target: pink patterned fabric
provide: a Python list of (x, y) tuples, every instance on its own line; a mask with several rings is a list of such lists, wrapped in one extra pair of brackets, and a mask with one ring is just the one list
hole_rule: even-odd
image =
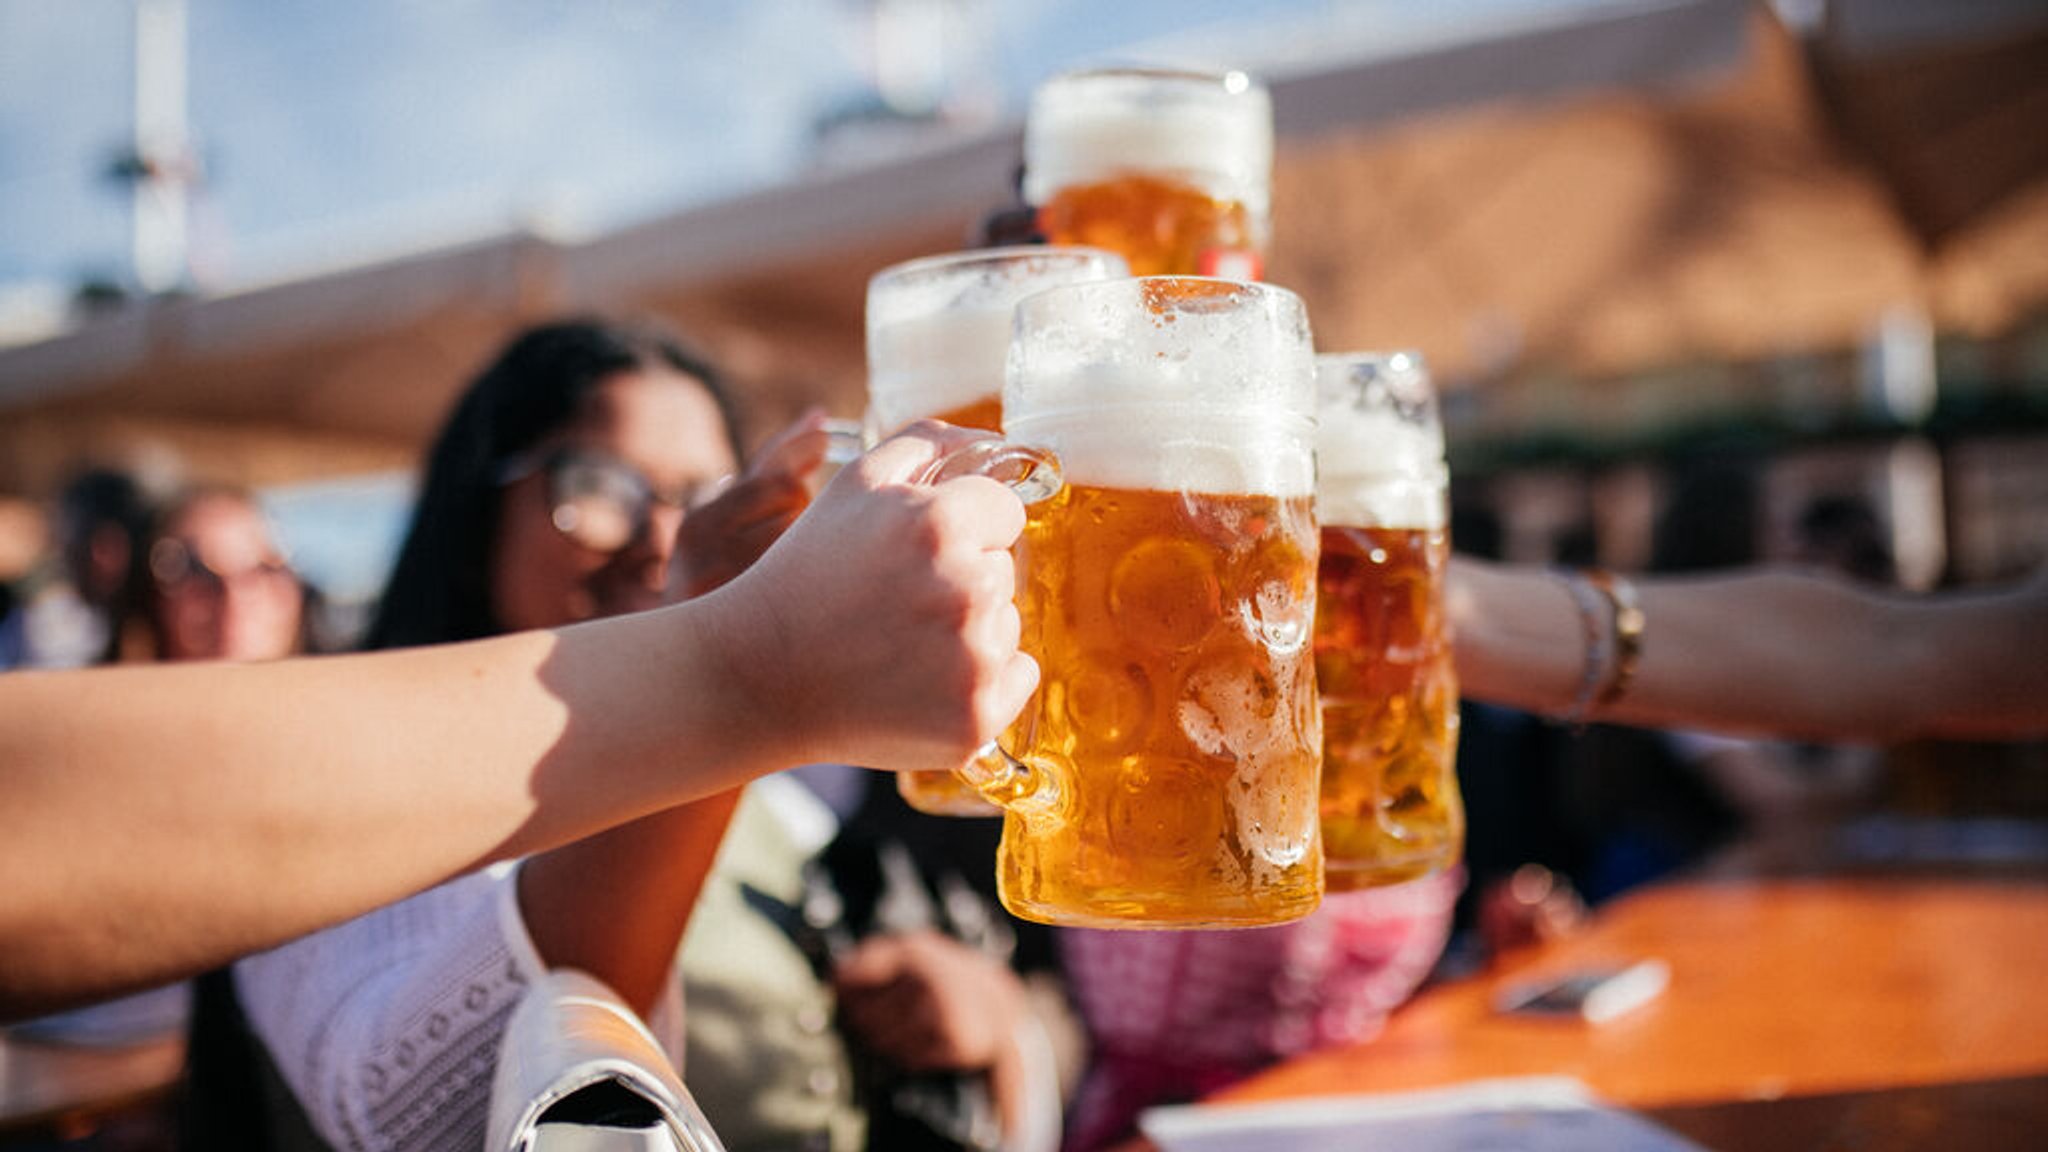
[(1446, 941), (1463, 873), (1453, 871), (1382, 889), (1328, 895), (1316, 913), (1292, 924), (1262, 929), (1194, 932), (1070, 930), (1059, 935), (1070, 986), (1095, 1046), (1095, 1059), (1070, 1112), (1067, 1150), (1086, 1152), (1130, 1135), (1138, 1112), (1153, 1105), (1189, 1100), (1211, 1092), (1285, 1056), (1321, 1047), (1363, 1042), (1377, 1035), (1390, 1011), (1408, 998), (1433, 967)]

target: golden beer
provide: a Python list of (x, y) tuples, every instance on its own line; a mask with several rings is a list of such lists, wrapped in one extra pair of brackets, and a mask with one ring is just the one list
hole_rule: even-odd
[[(958, 816), (996, 816), (1000, 811), (959, 776), (935, 772), (903, 772), (896, 774), (899, 793), (910, 806), (927, 814)], [(1001, 402), (998, 392), (963, 406), (935, 414), (934, 418), (953, 425), (997, 432), (1001, 431)]]
[(1196, 275), (1255, 281), (1261, 277), (1268, 226), (1272, 156), (1272, 109), (1267, 90), (1241, 73), (1214, 74), (1140, 69), (1074, 71), (1053, 78), (1035, 92), (1026, 125), (1024, 197), (1036, 209), (1037, 228), (1051, 244), (1088, 244), (1124, 255), (1135, 275)]
[(1449, 554), (1443, 438), (1433, 390), (1418, 356), (1404, 354), (1319, 357), (1318, 512), (1322, 525), (1315, 647), (1324, 729), (1321, 813), (1328, 887), (1344, 891), (1405, 881), (1454, 864), (1462, 851), (1465, 821), (1455, 773), (1459, 704), (1442, 599)]
[(1052, 194), (1037, 210), (1037, 226), (1049, 243), (1085, 245), (1121, 252), (1136, 275), (1176, 274), (1258, 279), (1263, 271), (1263, 245), (1249, 207), (1243, 201), (1218, 199), (1196, 185), (1177, 180), (1149, 175), (1129, 175), (1118, 179), (1066, 187)]
[(1456, 686), (1442, 604), (1449, 543), (1443, 531), (1325, 526), (1323, 530), (1318, 584), (1315, 660), (1322, 705), (1324, 752), (1321, 812), (1328, 888), (1336, 891), (1394, 883), (1444, 868), (1460, 857), (1464, 820), (1454, 772), (1458, 722)]
[(1057, 455), (1068, 487), (1031, 508), (1016, 552), (1022, 647), (1040, 663), (1041, 686), (1001, 741), (1001, 765), (981, 756), (968, 771), (1006, 811), (997, 882), (1005, 906), (1017, 916), (1055, 924), (1160, 928), (1271, 924), (1304, 916), (1321, 900), (1322, 868), (1317, 809), (1320, 717), (1314, 687), (1314, 369), (1305, 311), (1292, 293), (1261, 285), (1186, 278), (1151, 278), (1068, 286), (1020, 303), (1004, 396), (1006, 437)]
[(1014, 827), (1040, 822), (1029, 836), (1007, 836), (998, 879), (1005, 906), (1029, 920), (1122, 927), (1263, 924), (1305, 915), (1318, 904), (1322, 887), (1316, 844), (1317, 729), (1312, 654), (1307, 644), (1317, 545), (1310, 499), (1130, 490), (1070, 484), (1061, 494), (1034, 507), (1018, 551), (1023, 645), (1040, 662), (1044, 686), (1002, 743), (1059, 793), (1056, 813), (1008, 817)]
[(933, 414), (932, 418), (957, 426), (1000, 433), (1002, 429), (1002, 414), (1000, 394), (995, 392), (981, 399), (953, 408)]
[[(870, 424), (878, 439), (919, 418), (936, 418), (952, 425), (1002, 432), (1001, 391), (1015, 305), (1021, 298), (1054, 286), (1126, 275), (1126, 264), (1113, 253), (1080, 248), (1019, 247), (949, 254), (910, 261), (884, 269), (869, 280), (866, 312)], [(934, 815), (993, 816), (1000, 812), (962, 779), (949, 773), (898, 773), (898, 791), (913, 808)]]

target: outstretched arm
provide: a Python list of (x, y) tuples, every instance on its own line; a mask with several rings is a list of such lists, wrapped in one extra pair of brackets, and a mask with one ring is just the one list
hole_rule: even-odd
[[(1714, 577), (1637, 579), (1636, 586), (1647, 625), (1639, 667), (1625, 694), (1591, 718), (1643, 725), (1701, 727), (1836, 740), (1891, 741), (1923, 735), (2015, 739), (2048, 732), (2048, 569), (2023, 584), (1997, 590), (1914, 596), (1872, 590), (1830, 577), (1768, 569)], [(1492, 564), (1460, 557), (1453, 562), (1449, 605), (1462, 690), (1471, 697), (1552, 714), (1566, 713), (1578, 692), (1587, 653), (1579, 607), (1560, 579), (1540, 569)]]
[(1036, 683), (1036, 666), (1018, 652), (1009, 546), (1024, 522), (1017, 499), (995, 482), (972, 477), (923, 488), (905, 482), (961, 434), (924, 425), (844, 470), (809, 516), (744, 577), (708, 597), (658, 612), (460, 645), (249, 666), (191, 665), (9, 675), (0, 685), (0, 1016), (21, 1015), (182, 976), (359, 913), (494, 859), (544, 849), (677, 803), (703, 798), (790, 763), (828, 759), (900, 768), (948, 768), (1010, 721)]
[[(539, 956), (549, 967), (574, 967), (600, 978), (643, 1016), (651, 1013), (669, 980), (674, 957), (738, 800), (737, 790), (652, 815), (533, 857), (522, 866), (518, 880), (518, 911)], [(693, 597), (709, 593), (740, 575), (791, 527), (810, 502), (830, 441), (820, 414), (808, 414), (761, 448), (737, 483), (685, 519), (673, 564), (671, 595)]]

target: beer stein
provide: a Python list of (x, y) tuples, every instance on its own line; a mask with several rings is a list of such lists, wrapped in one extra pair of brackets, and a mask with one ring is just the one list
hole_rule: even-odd
[[(1000, 432), (1002, 383), (1015, 305), (1021, 298), (1058, 285), (1127, 276), (1124, 260), (1111, 253), (1091, 249), (1036, 246), (963, 252), (918, 259), (886, 268), (870, 279), (865, 303), (869, 401), (867, 423), (872, 438), (891, 434), (915, 419), (934, 418), (962, 426)], [(899, 773), (898, 791), (914, 809), (937, 815), (994, 816), (999, 812), (956, 776), (938, 773)]]
[(1268, 236), (1273, 142), (1272, 107), (1268, 90), (1239, 71), (1219, 74), (1142, 69), (1074, 71), (1053, 77), (1035, 92), (1027, 115), (1023, 195), (1036, 212), (1037, 229), (1050, 243), (1087, 245), (1121, 253), (1136, 275), (1175, 274), (1260, 279)]
[(1449, 553), (1444, 439), (1435, 396), (1421, 358), (1412, 353), (1319, 356), (1318, 496), (1321, 548), (1314, 647), (1323, 719), (1322, 827), (1328, 886), (1339, 891), (1393, 883), (1445, 868), (1459, 859), (1465, 818), (1455, 773), (1459, 702), (1444, 614), (1444, 583)]
[(1323, 892), (1316, 806), (1320, 743), (1312, 648), (1317, 537), (1314, 516), (1314, 367), (1309, 325), (1300, 299), (1270, 285), (1160, 276), (1053, 288), (1019, 304), (1003, 399), (1005, 435), (1058, 456), (1066, 486), (1032, 508), (1016, 550), (1022, 647), (1040, 663), (1041, 685), (1013, 726), (963, 773), (1006, 811), (998, 864), (999, 895), (1013, 914), (1047, 923), (1109, 927), (1207, 927), (1277, 923), (1307, 914)]

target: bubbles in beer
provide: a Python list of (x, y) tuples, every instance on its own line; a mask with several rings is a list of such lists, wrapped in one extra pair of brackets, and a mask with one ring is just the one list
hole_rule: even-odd
[(1315, 845), (1315, 822), (1306, 795), (1290, 788), (1275, 787), (1270, 777), (1250, 772), (1234, 779), (1232, 807), (1237, 819), (1237, 838), (1254, 875), (1262, 879), (1304, 864)]
[(1242, 655), (1226, 654), (1190, 668), (1177, 696), (1176, 718), (1181, 732), (1193, 746), (1209, 756), (1233, 762), (1252, 757), (1281, 735), (1274, 732), (1276, 718), (1284, 725), (1286, 717), (1279, 707), (1279, 688), (1270, 670), (1248, 666)]
[[(1247, 547), (1257, 539), (1255, 534), (1261, 526), (1246, 523), (1255, 512), (1238, 501), (1214, 499), (1205, 492), (1184, 490), (1178, 495), (1182, 514), (1190, 529), (1204, 540), (1227, 552), (1234, 552)], [(1200, 467), (1184, 459), (1178, 471), (1183, 475), (1201, 475), (1215, 473), (1216, 469)]]
[(1240, 566), (1231, 586), (1241, 591), (1235, 614), (1246, 635), (1277, 658), (1299, 655), (1309, 644), (1314, 628), (1313, 598), (1302, 573), (1311, 571), (1314, 560), (1298, 547), (1294, 541), (1313, 534), (1284, 531), (1264, 533), (1262, 542)]

